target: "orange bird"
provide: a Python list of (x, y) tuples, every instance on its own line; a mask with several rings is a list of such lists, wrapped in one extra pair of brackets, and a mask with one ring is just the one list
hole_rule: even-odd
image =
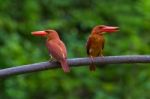
[(70, 68), (69, 67), (66, 59), (67, 57), (67, 53), (66, 48), (64, 44), (60, 39), (58, 33), (54, 30), (46, 30), (44, 31), (38, 31), (32, 32), (32, 35), (37, 36), (45, 36), (47, 37), (46, 44), (47, 47), (50, 55), (59, 62), (60, 62), (61, 65), (64, 72), (70, 72)]
[(91, 57), (92, 61), (92, 63), (89, 67), (89, 68), (91, 71), (95, 71), (96, 67), (93, 63), (93, 57), (102, 56), (103, 56), (102, 52), (103, 52), (105, 40), (103, 34), (107, 32), (110, 33), (110, 32), (114, 32), (118, 31), (118, 27), (115, 27), (103, 25), (97, 25), (99, 26), (95, 26), (92, 31), (89, 37), (88, 38), (86, 46), (88, 56)]

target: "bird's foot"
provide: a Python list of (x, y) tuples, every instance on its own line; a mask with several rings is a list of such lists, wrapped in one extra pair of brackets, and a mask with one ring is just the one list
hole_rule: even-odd
[(50, 59), (49, 62), (52, 62), (57, 60), (50, 55)]
[(101, 57), (104, 57), (103, 54), (98, 55)]
[(96, 65), (95, 67), (94, 61), (92, 56), (90, 56), (91, 59), (91, 63), (89, 67), (90, 71), (95, 71), (96, 69)]
[(104, 57), (102, 54), (101, 57)]

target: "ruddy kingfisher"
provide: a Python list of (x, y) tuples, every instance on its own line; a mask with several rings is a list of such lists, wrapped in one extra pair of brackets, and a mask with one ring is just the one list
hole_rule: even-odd
[(46, 44), (47, 47), (50, 55), (59, 62), (60, 62), (61, 65), (64, 72), (70, 72), (70, 70), (69, 66), (67, 62), (67, 51), (65, 45), (60, 39), (58, 33), (54, 30), (45, 30), (43, 31), (38, 31), (32, 32), (32, 35), (37, 36), (42, 36), (47, 37)]
[(105, 42), (104, 35), (106, 33), (110, 33), (118, 31), (119, 28), (117, 27), (111, 26), (101, 25), (97, 25), (99, 26), (95, 26), (92, 30), (91, 34), (89, 35), (86, 46), (88, 56), (91, 57), (92, 64), (89, 66), (90, 71), (95, 71), (96, 69), (96, 67), (93, 62), (93, 57), (102, 56), (103, 56), (103, 51)]

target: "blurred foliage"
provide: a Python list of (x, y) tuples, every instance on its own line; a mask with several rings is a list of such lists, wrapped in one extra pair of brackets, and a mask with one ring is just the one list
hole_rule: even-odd
[[(1, 55), (0, 64), (0, 69), (4, 68), (39, 62), (46, 61), (49, 59), (48, 53), (45, 44), (45, 39), (38, 37), (34, 37), (31, 35), (31, 31), (41, 30), (46, 29), (54, 29), (58, 31), (61, 38), (65, 43), (67, 47), (68, 53), (68, 58), (81, 57), (87, 57), (85, 47), (86, 40), (92, 28), (97, 25), (102, 24), (111, 25), (120, 27), (120, 31), (118, 33), (114, 33), (110, 35), (105, 35), (106, 39), (106, 42), (104, 54), (105, 56), (112, 55), (127, 55), (142, 54), (146, 55), (150, 53), (150, 35), (149, 37), (150, 29), (150, 0), (0, 0), (0, 57)], [(107, 65), (103, 68), (97, 68), (96, 72), (90, 72), (88, 67), (71, 68), (72, 72), (65, 75), (61, 69), (55, 70), (51, 70), (15, 76), (3, 79), (0, 79), (0, 99), (150, 99), (150, 64), (137, 64), (123, 65), (118, 64), (114, 65)]]

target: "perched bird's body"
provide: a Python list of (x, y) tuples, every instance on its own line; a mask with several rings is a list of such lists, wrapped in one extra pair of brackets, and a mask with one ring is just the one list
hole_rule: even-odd
[(66, 58), (67, 60), (67, 53), (65, 45), (60, 39), (59, 36), (56, 31), (52, 30), (47, 30), (45, 31), (39, 31), (31, 33), (34, 35), (39, 35), (43, 36), (42, 35), (44, 36), (44, 34), (47, 36), (46, 45), (48, 49), (50, 55), (55, 59), (60, 62), (61, 65), (64, 71), (65, 72), (69, 72), (70, 70), (70, 68), (69, 67)]
[(104, 39), (103, 35), (95, 34), (91, 34), (88, 39), (87, 52), (87, 54), (93, 56), (94, 57), (98, 56), (102, 56), (102, 53), (104, 46), (105, 39)]
[(86, 46), (88, 56), (91, 57), (92, 61), (92, 63), (89, 67), (91, 71), (95, 71), (96, 67), (93, 63), (93, 57), (102, 56), (103, 56), (103, 52), (105, 40), (103, 34), (106, 32), (113, 32), (117, 31), (117, 28), (119, 27), (113, 27), (101, 25), (94, 27), (89, 37), (88, 38)]

